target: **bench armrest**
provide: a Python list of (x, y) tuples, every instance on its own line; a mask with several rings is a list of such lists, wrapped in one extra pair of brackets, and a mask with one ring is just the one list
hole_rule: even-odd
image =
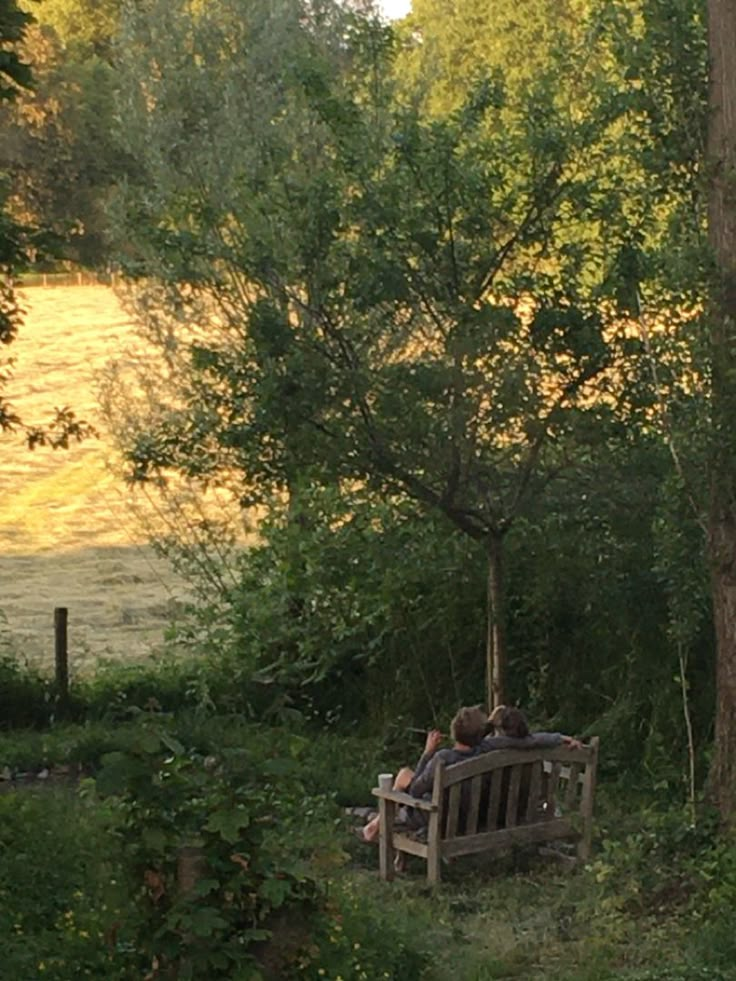
[(430, 812), (437, 811), (439, 807), (430, 801), (412, 796), (403, 792), (392, 790), (385, 790), (378, 788), (373, 788), (372, 793), (375, 797), (384, 799), (399, 804)]

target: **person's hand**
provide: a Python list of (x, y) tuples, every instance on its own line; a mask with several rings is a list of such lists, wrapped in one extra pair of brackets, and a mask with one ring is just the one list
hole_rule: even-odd
[(566, 748), (571, 750), (583, 748), (583, 743), (575, 738), (567, 736), (563, 736), (563, 744)]
[(434, 754), (437, 750), (442, 742), (443, 736), (440, 730), (434, 729), (427, 733), (424, 751), (425, 754)]

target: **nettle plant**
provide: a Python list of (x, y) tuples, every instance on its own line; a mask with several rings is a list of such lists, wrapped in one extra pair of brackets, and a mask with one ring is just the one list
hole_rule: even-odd
[[(187, 748), (156, 719), (142, 725), (126, 748), (107, 754), (96, 780), (97, 792), (117, 799), (121, 814), (120, 831), (129, 863), (140, 884), (140, 897), (145, 909), (134, 944), (147, 961), (153, 978), (230, 978), (259, 976), (258, 962), (280, 958), (278, 977), (286, 975), (309, 942), (312, 921), (324, 907), (323, 892), (313, 868), (339, 861), (329, 800), (311, 805), (301, 782), (295, 748), (256, 738), (246, 749), (224, 749), (216, 758)], [(291, 912), (300, 926), (285, 943), (279, 933)]]

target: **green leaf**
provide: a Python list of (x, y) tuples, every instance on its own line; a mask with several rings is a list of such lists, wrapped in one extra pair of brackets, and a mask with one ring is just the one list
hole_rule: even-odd
[(197, 937), (206, 937), (211, 936), (227, 927), (227, 921), (219, 914), (215, 908), (207, 907), (196, 909), (190, 916), (191, 930)]
[(168, 733), (162, 732), (160, 735), (160, 740), (162, 744), (174, 754), (178, 756), (184, 755), (186, 751), (182, 743), (180, 742), (174, 737)]
[(200, 896), (204, 896), (220, 888), (220, 884), (217, 879), (209, 878), (198, 880), (194, 888), (195, 895)]
[(150, 730), (145, 730), (138, 734), (133, 744), (133, 749), (137, 752), (147, 755), (153, 755), (161, 751), (162, 737), (157, 733)]
[(274, 908), (280, 907), (291, 893), (292, 889), (290, 879), (273, 877), (265, 880), (262, 884), (259, 890), (260, 896), (269, 901)]
[(261, 768), (263, 773), (266, 774), (281, 777), (296, 773), (300, 770), (297, 763), (294, 759), (281, 757), (263, 761)]
[(238, 808), (237, 809), (217, 811), (211, 815), (205, 826), (206, 830), (219, 834), (224, 841), (233, 844), (239, 840), (241, 830), (249, 826), (250, 818), (244, 809)]
[(132, 778), (141, 774), (141, 767), (139, 762), (134, 758), (123, 752), (117, 751), (103, 755), (102, 760), (102, 768), (94, 780), (99, 793), (103, 795), (120, 795), (128, 791)]
[(164, 851), (170, 842), (169, 838), (161, 828), (145, 828), (141, 834), (141, 838), (144, 845), (148, 850), (160, 853)]

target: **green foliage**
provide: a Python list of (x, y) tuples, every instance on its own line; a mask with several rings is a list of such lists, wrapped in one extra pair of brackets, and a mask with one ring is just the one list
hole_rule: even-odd
[(109, 58), (114, 40), (118, 31), (123, 4), (122, 0), (45, 0), (38, 14), (39, 22), (51, 27), (66, 47), (101, 57)]
[[(96, 720), (119, 724), (146, 714), (175, 713), (181, 724), (207, 728), (214, 713), (231, 713), (284, 725), (329, 724), (362, 760), (352, 736), (380, 734), (393, 765), (419, 755), (410, 727), (445, 726), (458, 705), (478, 702), (482, 692), (484, 568), (465, 538), (441, 520), (428, 521), (405, 502), (379, 501), (362, 488), (346, 494), (315, 487), (301, 494), (301, 522), (293, 524), (286, 509), (262, 525), (260, 543), (242, 552), (225, 604), (204, 608), (191, 630), (191, 653), (136, 666), (108, 664), (73, 686), (72, 717), (89, 721), (79, 733), (78, 759), (96, 762), (109, 743)], [(508, 536), (510, 693), (540, 727), (601, 735), (604, 744), (603, 771), (613, 777), (623, 772), (669, 796), (681, 794), (686, 746), (675, 654), (669, 634), (669, 588), (660, 571), (662, 484), (669, 465), (664, 451), (655, 441), (611, 438), (604, 446), (591, 445), (584, 470), (573, 483), (564, 481)], [(710, 622), (705, 616), (691, 633), (691, 678), (700, 778), (709, 735), (713, 674), (709, 658)], [(692, 599), (705, 585), (691, 561), (696, 537), (677, 544), (677, 568), (691, 568), (682, 593)], [(366, 786), (359, 766), (339, 798), (346, 804), (365, 800)], [(312, 763), (325, 790), (330, 777), (327, 752)], [(209, 618), (217, 632), (211, 649), (205, 649), (200, 623)], [(53, 709), (40, 687), (34, 696), (49, 718)], [(384, 762), (364, 760), (369, 773), (380, 772)], [(183, 627), (173, 640), (180, 647)]]
[[(587, 868), (559, 873), (536, 855), (496, 857), (487, 865), (450, 867), (439, 894), (413, 874), (386, 887), (370, 873), (344, 867), (343, 835), (332, 800), (333, 791), (348, 793), (358, 778), (368, 787), (372, 774), (406, 753), (406, 741), (388, 752), (374, 742), (306, 729), (267, 728), (225, 717), (167, 719), (150, 715), (109, 731), (108, 755), (98, 777), (100, 789), (118, 792), (103, 798), (85, 783), (81, 794), (49, 789), (0, 795), (0, 888), (3, 900), (0, 927), (8, 967), (19, 977), (48, 976), (57, 981), (73, 981), (78, 967), (98, 979), (139, 977), (151, 968), (152, 952), (169, 953), (183, 976), (236, 977), (238, 963), (243, 977), (290, 978), (419, 978), (437, 981), (543, 976), (555, 981), (727, 979), (733, 962), (732, 912), (736, 879), (733, 843), (719, 838), (707, 812), (693, 829), (680, 811), (655, 807), (613, 788), (600, 796), (596, 854)], [(184, 893), (176, 887), (179, 863), (193, 858), (199, 885)], [(248, 946), (228, 943), (246, 912)], [(70, 747), (79, 733), (72, 729), (65, 737)]]
[(332, 885), (327, 913), (314, 937), (314, 948), (307, 950), (294, 977), (318, 981), (322, 978), (367, 981), (374, 979), (391, 979), (397, 981), (408, 978), (424, 979), (432, 976), (431, 966), (436, 956), (437, 942), (437, 927), (429, 909), (407, 908), (399, 900), (388, 904), (373, 883), (344, 877)]
[(421, 91), (430, 111), (438, 114), (463, 102), (463, 88), (467, 80), (497, 71), (503, 78), (505, 86), (515, 92), (564, 63), (578, 65), (571, 83), (558, 93), (558, 99), (574, 102), (589, 75), (591, 62), (596, 66), (600, 54), (597, 48), (596, 4), (582, 0), (531, 0), (521, 8), (509, 0), (494, 0), (481, 6), (470, 0), (458, 0), (450, 6), (438, 0), (414, 0), (410, 15), (401, 28), (405, 36), (405, 46), (399, 62), (400, 79), (408, 75), (414, 88)]
[(45, 3), (38, 22), (29, 28), (24, 43), (25, 54), (34, 66), (34, 88), (21, 94), (0, 117), (3, 138), (0, 165), (8, 173), (14, 197), (14, 210), (27, 222), (44, 231), (34, 239), (33, 260), (37, 262), (65, 259), (90, 267), (104, 267), (107, 257), (106, 204), (112, 182), (121, 178), (126, 161), (113, 137), (115, 74), (110, 62), (79, 41), (67, 45), (50, 25)]
[[(461, 101), (433, 114), (419, 99), (396, 93), (397, 39), (381, 23), (327, 6), (324, 21), (294, 0), (279, 28), (277, 49), (269, 9), (257, 0), (228, 0), (216, 16), (160, 3), (126, 22), (125, 93), (128, 149), (141, 164), (140, 179), (129, 183), (117, 203), (127, 271), (142, 283), (137, 299), (145, 333), (166, 353), (167, 384), (119, 390), (111, 420), (131, 480), (166, 489), (183, 477), (194, 490), (222, 487), (242, 506), (288, 520), (294, 535), (282, 545), (284, 585), (261, 610), (249, 603), (235, 630), (266, 638), (266, 677), (315, 684), (325, 677), (328, 623), (342, 649), (333, 675), (356, 689), (395, 615), (382, 600), (370, 607), (357, 595), (337, 597), (337, 579), (310, 609), (298, 592), (308, 562), (301, 542), (324, 517), (309, 496), (315, 486), (348, 502), (357, 487), (371, 507), (408, 508), (453, 525), (495, 558), (517, 520), (532, 519), (556, 480), (586, 469), (595, 443), (610, 445), (613, 430), (648, 424), (654, 398), (640, 350), (623, 318), (647, 273), (633, 244), (654, 234), (632, 209), (619, 143), (631, 108), (607, 46), (588, 64), (554, 46), (546, 71), (508, 88), (493, 71), (466, 85)], [(501, 587), (489, 593), (476, 585), (476, 559), (468, 564), (478, 605), (487, 600), (498, 638), (510, 624)], [(461, 644), (478, 652), (471, 683), (480, 698), (481, 630)], [(471, 685), (448, 663), (439, 687), (446, 691)], [(224, 54), (235, 43), (245, 52), (236, 70)], [(344, 42), (338, 51), (324, 24), (331, 19)], [(195, 91), (188, 67), (192, 48), (198, 53)], [(151, 49), (165, 69), (150, 76)], [(454, 644), (445, 631), (432, 646)], [(575, 87), (571, 106), (560, 94)], [(495, 656), (506, 661), (501, 639)]]
[[(165, 728), (153, 723), (136, 728), (127, 746), (106, 755), (96, 779), (98, 794), (115, 795), (124, 811), (120, 829), (128, 862), (144, 887), (145, 923), (136, 941), (139, 951), (163, 964), (178, 965), (179, 976), (231, 978), (255, 963), (254, 945), (269, 938), (274, 919), (282, 909), (300, 910), (306, 928), (318, 903), (318, 888), (307, 860), (319, 850), (319, 860), (327, 866), (340, 858), (331, 841), (334, 824), (328, 803), (311, 802), (288, 743), (274, 746), (267, 732), (240, 749), (224, 749), (215, 758), (187, 752), (181, 742)], [(184, 870), (188, 855), (192, 868)]]
[(13, 654), (5, 651), (0, 646), (0, 730), (9, 728), (39, 726), (47, 724), (54, 711), (55, 702), (52, 687), (47, 678), (30, 668), (19, 663)]
[[(14, 219), (8, 206), (10, 191), (4, 169), (0, 169), (0, 346), (9, 343), (16, 334), (20, 318), (20, 308), (13, 289), (13, 279), (18, 268), (25, 259), (25, 240), (28, 229)], [(20, 54), (20, 47), (31, 19), (30, 15), (23, 11), (15, 0), (7, 0), (0, 9), (0, 111), (4, 104), (13, 100), (31, 83), (31, 72), (29, 67)], [(13, 426), (19, 419), (0, 395), (0, 432)], [(0, 386), (6, 379), (7, 373), (4, 359), (0, 359)]]
[(78, 798), (72, 790), (44, 790), (0, 794), (0, 941), (3, 951), (3, 975), (9, 978), (47, 978), (53, 981), (70, 981), (74, 978), (123, 979), (130, 977), (125, 931), (120, 929), (123, 920), (131, 927), (133, 914), (126, 870), (122, 866), (113, 817), (108, 810)]
[[(130, 59), (130, 147), (148, 170), (143, 184), (128, 188), (125, 239), (137, 248), (129, 270), (162, 281), (159, 293), (144, 298), (151, 328), (176, 332), (182, 346), (177, 410), (160, 407), (148, 426), (119, 434), (135, 480), (155, 480), (173, 469), (195, 479), (218, 480), (235, 467), (242, 476), (244, 501), (258, 500), (312, 479), (366, 479), (441, 511), (474, 538), (503, 531), (561, 460), (559, 449), (571, 437), (578, 419), (594, 415), (592, 389), (599, 386), (614, 357), (616, 325), (599, 302), (608, 272), (584, 227), (620, 205), (611, 187), (599, 193), (612, 114), (609, 92), (596, 91), (580, 126), (556, 109), (546, 81), (508, 105), (498, 85), (470, 88), (463, 108), (433, 120), (394, 99), (390, 79), (393, 45), (384, 28), (348, 19), (349, 55), (337, 56), (312, 25), (285, 37), (285, 79), (262, 74), (257, 105), (242, 76), (234, 80), (218, 52), (228, 39), (206, 18), (166, 13), (167, 38), (158, 55), (172, 70), (158, 83), (156, 105), (148, 107), (142, 89), (140, 59)], [(191, 35), (203, 59), (196, 100), (183, 100), (177, 65)], [(200, 297), (220, 311), (221, 329), (187, 338), (180, 321), (201, 319)], [(256, 39), (264, 29), (260, 5), (232, 2)], [(595, 172), (580, 175), (574, 159), (595, 144), (600, 155)], [(151, 27), (132, 23), (130, 49), (141, 47)], [(243, 41), (251, 73), (262, 69), (250, 36)], [(217, 132), (231, 148), (226, 158), (211, 158)], [(234, 116), (252, 118), (251, 132), (238, 137)], [(371, 86), (359, 69), (371, 57)], [(210, 141), (194, 137), (206, 120)], [(525, 318), (516, 307), (523, 297), (531, 308)], [(249, 282), (249, 293), (236, 289), (240, 275)]]
[(412, 508), (377, 502), (358, 493), (349, 496), (316, 490), (300, 497), (307, 520), (296, 528), (285, 515), (262, 526), (263, 543), (242, 555), (240, 581), (232, 596), (234, 645), (243, 672), (257, 670), (257, 677), (286, 689), (297, 709), (352, 728), (358, 725), (384, 731), (395, 713), (436, 723), (451, 701), (477, 694), (483, 685), (476, 666), (483, 643), (482, 622), (469, 629), (483, 594), (477, 566), (464, 539), (444, 523), (417, 517)]
[[(73, 686), (65, 717), (74, 720), (105, 720), (113, 723), (128, 719), (145, 710), (172, 711), (188, 707), (205, 709), (214, 704), (211, 694), (222, 696), (221, 708), (227, 705), (240, 710), (249, 704), (247, 692), (234, 690), (211, 664), (191, 659), (165, 659), (145, 665), (128, 666), (118, 663), (103, 664), (93, 677), (79, 679)], [(58, 716), (57, 697), (53, 683), (48, 675), (22, 663), (11, 650), (0, 655), (0, 728), (12, 729), (34, 726), (41, 728), (50, 725)]]
[[(107, 729), (108, 745), (95, 784), (83, 781), (80, 792), (61, 783), (1, 794), (0, 867), (0, 931), (8, 975), (68, 981), (80, 976), (105, 979), (141, 977), (158, 957), (159, 972), (177, 967), (179, 977), (237, 978), (365, 977), (423, 977), (428, 958), (430, 915), (424, 914), (427, 930), (416, 932), (417, 917), (393, 912), (374, 888), (365, 894), (343, 877), (342, 827), (333, 803), (334, 787), (347, 789), (358, 771), (365, 785), (379, 764), (367, 764), (372, 748), (356, 739), (336, 751), (335, 737), (248, 725), (231, 718), (172, 720), (150, 714), (132, 724)], [(80, 729), (60, 726), (46, 751), (60, 753), (66, 745), (69, 762), (79, 749)]]
[(6, 0), (0, 12), (0, 102), (15, 98), (19, 90), (31, 84), (31, 72), (29, 66), (22, 58), (19, 51), (19, 46), (32, 19), (31, 15), (22, 9), (16, 0)]

